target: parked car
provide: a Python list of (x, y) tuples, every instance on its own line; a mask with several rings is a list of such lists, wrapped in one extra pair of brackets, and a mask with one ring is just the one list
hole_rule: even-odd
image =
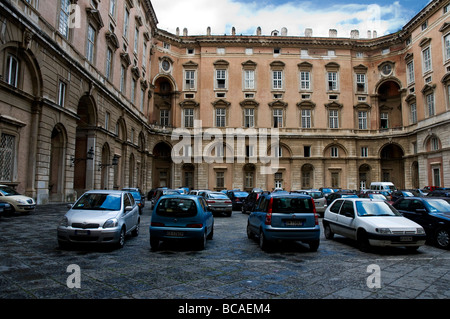
[(261, 194), (258, 204), (254, 211), (249, 214), (247, 226), (247, 236), (251, 239), (258, 235), (260, 248), (266, 251), (270, 246), (270, 244), (276, 241), (301, 241), (309, 244), (310, 250), (315, 252), (318, 248), (320, 243), (320, 230), (318, 216), (314, 207), (313, 199), (309, 195), (301, 194), (279, 192), (281, 193)]
[(22, 195), (16, 191), (12, 187), (5, 185), (0, 185), (0, 201), (8, 203), (12, 206), (12, 212), (21, 212), (23, 213), (35, 211), (36, 203), (33, 198), (26, 196)]
[(164, 188), (158, 188), (155, 192), (153, 197), (151, 201), (151, 208), (153, 208), (156, 203), (159, 199), (161, 197), (165, 195), (177, 195), (181, 194), (180, 192), (174, 189)]
[(150, 232), (150, 245), (153, 250), (157, 250), (161, 241), (172, 240), (191, 240), (195, 241), (199, 249), (205, 249), (207, 239), (212, 239), (214, 230), (214, 217), (207, 207), (206, 201), (202, 197), (191, 195), (167, 195), (160, 198), (153, 211), (149, 230)]
[(145, 199), (141, 192), (139, 188), (122, 188), (123, 191), (126, 191), (130, 192), (139, 208), (139, 214), (142, 214), (143, 209), (145, 206)]
[(233, 210), (241, 210), (242, 208), (242, 204), (245, 198), (249, 195), (248, 192), (233, 190), (231, 190), (226, 192), (226, 194), (232, 201)]
[(329, 194), (326, 198), (327, 202), (327, 208), (335, 199), (340, 198), (358, 198), (358, 194), (357, 196), (356, 193), (352, 192), (342, 191), (337, 191), (339, 192), (334, 192)]
[(439, 248), (450, 249), (450, 204), (443, 199), (438, 198), (420, 197), (404, 197), (395, 202), (393, 206), (404, 216), (414, 221), (419, 224), (424, 228), (428, 238), (432, 240)]
[(4, 202), (0, 202), (0, 216), (4, 214), (7, 214), (11, 213), (13, 209), (12, 208), (11, 204)]
[(110, 190), (92, 190), (83, 194), (70, 208), (61, 221), (57, 229), (57, 236), (59, 244), (63, 247), (68, 244), (75, 243), (91, 243), (114, 244), (121, 248), (125, 242), (126, 235), (131, 234), (138, 237), (139, 232), (140, 222), (139, 209), (132, 195), (128, 191)]
[(298, 193), (303, 193), (308, 195), (312, 197), (314, 201), (316, 210), (320, 217), (323, 217), (323, 215), (327, 206), (327, 200), (322, 192), (318, 190), (311, 189), (309, 190), (300, 190), (294, 191)]
[(232, 213), (232, 203), (230, 198), (229, 198), (224, 194), (220, 192), (208, 192), (205, 196), (206, 201), (208, 209), (213, 213), (224, 213), (229, 217), (231, 217)]
[(387, 200), (386, 196), (378, 192), (374, 191), (366, 191), (368, 192), (361, 193), (357, 196), (361, 198), (366, 198), (377, 199), (387, 201)]
[(251, 213), (255, 208), (258, 200), (263, 191), (262, 189), (256, 189), (251, 191), (247, 197), (243, 200), (242, 205), (242, 209), (241, 207), (242, 213)]
[(411, 192), (413, 191), (405, 190), (396, 190), (391, 193), (391, 198), (392, 202), (394, 202), (401, 198), (406, 197), (412, 197), (416, 196)]
[(450, 190), (434, 190), (430, 192), (425, 196), (430, 197), (450, 197)]
[(372, 246), (394, 246), (407, 247), (407, 249), (414, 250), (425, 244), (426, 239), (426, 235), (422, 226), (404, 217), (391, 205), (382, 200), (377, 200), (365, 198), (341, 198), (334, 201), (326, 210), (323, 221), (324, 232), (326, 239), (333, 239), (335, 233), (356, 240), (361, 251), (369, 251)]

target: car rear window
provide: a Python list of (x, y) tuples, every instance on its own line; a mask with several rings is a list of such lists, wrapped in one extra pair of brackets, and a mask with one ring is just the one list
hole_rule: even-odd
[(309, 195), (314, 199), (322, 198), (323, 196), (324, 195), (320, 192), (308, 192), (308, 196)]
[(229, 199), (226, 195), (222, 194), (214, 193), (210, 193), (209, 196), (210, 198), (217, 199)]
[(239, 197), (239, 198), (243, 197), (247, 197), (248, 195), (248, 193), (244, 192), (236, 192), (234, 193), (235, 197)]
[(194, 217), (197, 213), (197, 207), (195, 201), (190, 199), (176, 198), (162, 198), (156, 208), (156, 214), (167, 217)]
[(275, 197), (273, 198), (272, 211), (274, 213), (313, 213), (313, 206), (312, 202), (310, 198), (286, 197), (277, 198)]

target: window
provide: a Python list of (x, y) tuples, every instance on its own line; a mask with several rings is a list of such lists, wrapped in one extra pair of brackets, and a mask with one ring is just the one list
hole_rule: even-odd
[(226, 109), (224, 108), (217, 108), (215, 109), (216, 117), (216, 127), (225, 127), (226, 125)]
[(254, 155), (254, 146), (252, 145), (246, 145), (246, 157), (253, 157)]
[(356, 74), (356, 80), (357, 92), (365, 92), (366, 90), (366, 78), (365, 74)]
[(368, 147), (361, 147), (361, 157), (368, 157)]
[(217, 48), (217, 54), (222, 55), (226, 54), (225, 53), (225, 48)]
[(163, 126), (168, 126), (169, 124), (169, 110), (163, 109), (165, 110), (160, 110), (160, 125)]
[(338, 89), (338, 76), (337, 72), (327, 72), (327, 77), (328, 83), (327, 87), (328, 91), (337, 91)]
[(226, 89), (226, 82), (227, 70), (223, 69), (217, 69), (216, 72), (216, 88), (219, 89)]
[(248, 55), (252, 55), (253, 53), (253, 48), (246, 48), (245, 50), (245, 54)]
[(254, 173), (252, 172), (245, 172), (245, 188), (253, 188), (253, 187), (254, 181), (253, 183), (254, 177)]
[(106, 60), (106, 70), (105, 75), (108, 80), (111, 80), (112, 78), (112, 67), (113, 53), (111, 49), (109, 48), (107, 49)]
[(282, 188), (283, 181), (282, 174), (283, 173), (275, 173), (274, 176), (275, 188)]
[(366, 129), (368, 128), (367, 123), (367, 111), (358, 111), (358, 128), (361, 129)]
[(431, 93), (426, 96), (426, 98), (427, 112), (430, 117), (435, 115), (435, 106), (434, 97), (434, 93)]
[(329, 128), (339, 128), (339, 125), (338, 110), (330, 110), (329, 113)]
[(300, 74), (300, 89), (303, 90), (310, 90), (311, 87), (310, 82), (310, 72), (308, 71), (301, 71)]
[(272, 89), (281, 89), (283, 88), (282, 75), (282, 71), (272, 71)]
[(281, 109), (274, 109), (273, 112), (273, 126), (276, 128), (280, 127), (279, 128), (283, 127), (283, 110)]
[(136, 79), (133, 78), (132, 80), (131, 93), (131, 101), (133, 105), (135, 102), (135, 94), (137, 83)]
[(92, 63), (94, 62), (95, 39), (96, 35), (95, 33), (96, 31), (91, 24), (89, 24), (88, 29), (87, 42), (86, 57), (89, 62)]
[(116, 14), (116, 1), (118, 0), (110, 0), (110, 8), (109, 12), (110, 16), (114, 18)]
[(65, 103), (66, 87), (66, 83), (62, 81), (59, 81), (58, 96), (58, 105), (62, 107), (64, 107)]
[(248, 128), (250, 127), (254, 127), (254, 109), (250, 108), (246, 108), (245, 110), (244, 108), (244, 126)]
[(7, 59), (6, 80), (7, 83), (12, 86), (17, 87), (18, 83), (18, 75), (19, 63), (16, 57), (12, 55), (8, 55)]
[(126, 78), (126, 68), (125, 66), (121, 64), (120, 84), (120, 92), (123, 94), (125, 92)]
[(136, 55), (138, 51), (139, 37), (139, 29), (137, 28), (135, 28), (134, 46), (134, 52)]
[(275, 146), (274, 149), (274, 156), (277, 158), (281, 158), (283, 156), (282, 153), (282, 147), (278, 145), (279, 146)]
[(140, 96), (140, 110), (143, 114), (144, 111), (144, 107), (145, 95), (145, 90), (143, 89), (141, 89)]
[(412, 61), (407, 64), (407, 83), (410, 84), (414, 83), (415, 82), (414, 67), (414, 62)]
[(123, 33), (123, 37), (126, 39), (128, 39), (129, 21), (130, 13), (128, 7), (125, 8), (124, 17)]
[(193, 70), (186, 70), (185, 73), (185, 90), (191, 90), (195, 89), (195, 71)]
[(105, 130), (108, 130), (109, 128), (110, 114), (109, 112), (105, 112), (105, 121), (104, 126)]
[(15, 136), (3, 133), (2, 132), (0, 143), (0, 181), (7, 181), (12, 182), (13, 180), (14, 167), (15, 157)]
[(413, 124), (417, 123), (417, 108), (416, 103), (412, 103), (411, 105), (410, 103), (410, 112), (411, 124)]
[(436, 137), (432, 137), (431, 140), (431, 150), (434, 151), (439, 150), (439, 139)]
[(70, 37), (69, 36), (69, 16), (70, 14), (69, 9), (71, 4), (70, 0), (61, 0), (61, 5), (59, 19), (59, 32), (66, 38)]
[(189, 128), (195, 127), (194, 126), (194, 109), (192, 108), (187, 108), (183, 110), (184, 114), (184, 127)]
[(334, 188), (339, 188), (340, 186), (340, 176), (339, 172), (332, 172), (331, 175), (331, 187)]
[(304, 128), (311, 128), (311, 110), (309, 109), (302, 109), (301, 112), (301, 127)]
[(244, 70), (244, 89), (247, 90), (255, 89), (255, 71), (253, 70)]
[(440, 168), (433, 168), (433, 186), (441, 187), (440, 182)]
[(431, 56), (430, 47), (428, 47), (422, 51), (423, 69), (423, 74), (432, 70)]
[(421, 25), (421, 29), (422, 31), (426, 29), (427, 29), (428, 25), (428, 20), (427, 20)]
[(142, 60), (142, 66), (145, 70), (146, 67), (147, 59), (147, 44), (145, 43), (143, 43)]
[(331, 147), (330, 150), (330, 156), (334, 158), (335, 158), (339, 157), (338, 150), (338, 148), (336, 147)]
[(311, 155), (311, 146), (304, 146), (304, 157), (310, 157)]
[(387, 129), (388, 127), (388, 113), (384, 112), (380, 113), (380, 128), (383, 129)]
[(443, 42), (444, 48), (444, 60), (446, 61), (450, 59), (450, 34), (446, 34), (448, 35), (444, 36), (444, 44)]
[(224, 172), (216, 172), (216, 188), (224, 188), (225, 186), (225, 176)]

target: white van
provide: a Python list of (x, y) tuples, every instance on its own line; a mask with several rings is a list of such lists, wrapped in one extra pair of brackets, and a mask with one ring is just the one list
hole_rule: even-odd
[(388, 192), (389, 194), (389, 195), (396, 189), (393, 183), (391, 182), (372, 182), (370, 188), (372, 190), (383, 192)]

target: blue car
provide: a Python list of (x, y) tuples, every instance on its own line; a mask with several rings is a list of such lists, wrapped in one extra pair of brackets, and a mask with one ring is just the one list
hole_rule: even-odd
[(279, 192), (281, 193), (262, 194), (254, 211), (249, 215), (247, 227), (247, 234), (249, 239), (253, 239), (255, 235), (259, 237), (259, 244), (262, 250), (267, 250), (272, 242), (279, 241), (301, 241), (309, 244), (310, 251), (317, 251), (320, 243), (320, 228), (314, 202), (311, 196), (295, 193)]
[(195, 242), (199, 251), (205, 248), (207, 239), (212, 239), (213, 236), (214, 220), (212, 213), (207, 209), (207, 205), (203, 197), (192, 195), (165, 195), (160, 198), (154, 208), (152, 213), (150, 227), (150, 245), (153, 250), (157, 250), (161, 241), (176, 240), (191, 240)]

